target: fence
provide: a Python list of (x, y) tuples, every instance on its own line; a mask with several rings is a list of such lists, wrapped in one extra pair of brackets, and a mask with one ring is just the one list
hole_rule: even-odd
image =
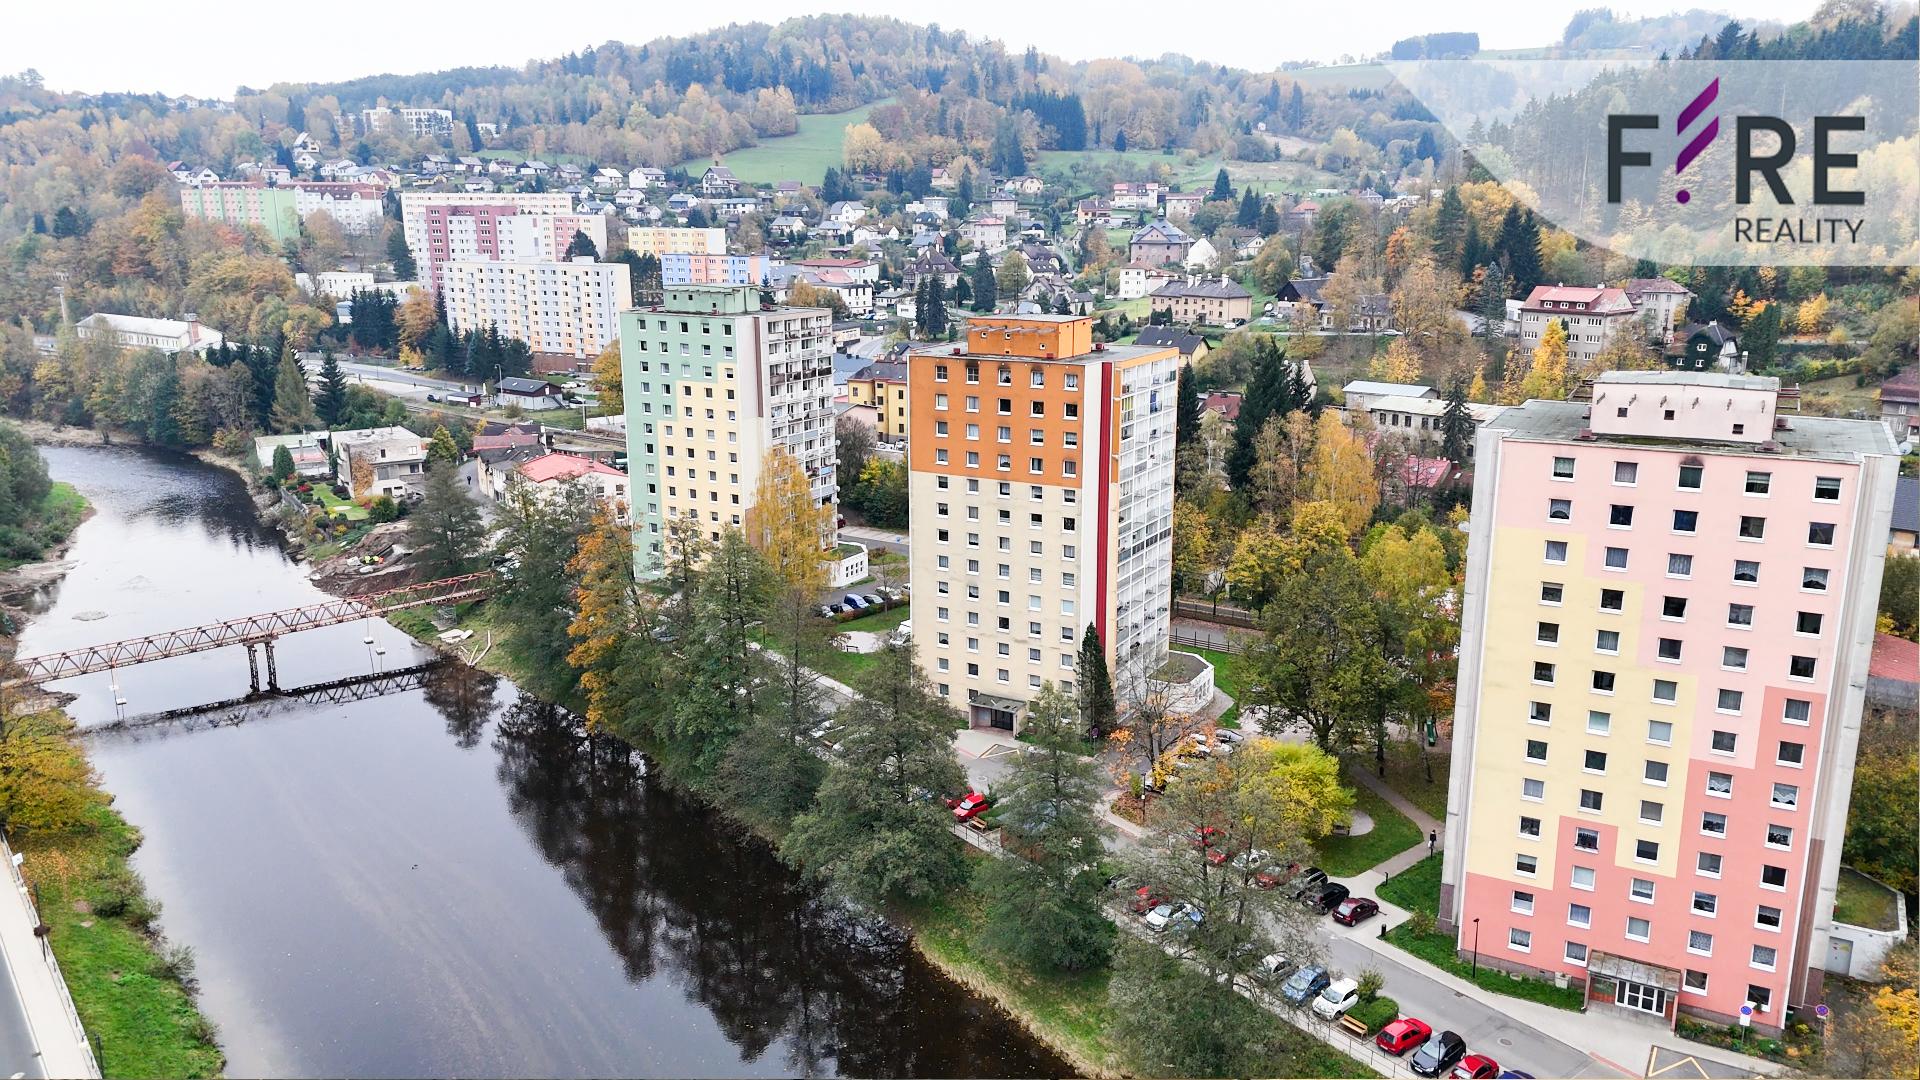
[(1217, 639), (1203, 636), (1175, 628), (1170, 635), (1171, 644), (1178, 646), (1188, 646), (1237, 655), (1243, 655), (1246, 650), (1243, 644), (1225, 635)]
[(990, 854), (999, 854), (1004, 850), (1000, 831), (976, 829), (966, 824), (956, 824), (949, 827), (954, 834), (970, 845)]
[[(48, 938), (43, 932), (31, 888), (21, 872), (17, 857), (4, 837), (0, 835), (0, 858), (4, 858), (25, 912), (33, 927), (41, 958), (46, 967), (76, 1045), (74, 1049), (86, 1077), (97, 1078), (102, 1075), (95, 1056), (92, 1043), (75, 1005)], [(25, 999), (29, 992), (17, 975), (13, 980), (16, 991), (22, 995), (22, 1011), (42, 1062), (65, 1062), (69, 1055), (59, 1052), (49, 1055), (33, 1025), (34, 1012)], [(8, 964), (13, 958), (8, 954)]]
[(1254, 612), (1234, 606), (1177, 598), (1174, 603), (1174, 616), (1249, 628), (1258, 628), (1257, 618)]

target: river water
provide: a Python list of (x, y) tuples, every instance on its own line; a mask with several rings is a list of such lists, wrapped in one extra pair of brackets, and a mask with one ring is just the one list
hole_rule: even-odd
[[(251, 705), (240, 724), (174, 723), (89, 737), (91, 757), (123, 814), (146, 834), (134, 862), (162, 907), (164, 933), (195, 951), (204, 1010), (219, 1027), (232, 1076), (740, 1076), (745, 1075), (1032, 1076), (1065, 1074), (1068, 1067), (1007, 1019), (924, 963), (895, 931), (826, 900), (757, 842), (740, 838), (699, 804), (647, 777), (645, 759), (481, 671), (449, 664), (418, 688), (352, 703)], [(75, 484), (97, 508), (70, 551), (73, 571), (39, 597), (20, 649), (23, 657), (324, 600), (256, 517), (238, 478), (190, 459), (105, 448), (48, 448), (52, 476)], [(245, 650), (230, 648), (54, 684), (78, 697), (69, 709), (81, 726), (240, 696), (249, 686)], [(295, 686), (413, 665), (428, 654), (385, 623), (333, 627), (286, 638), (278, 649), (280, 685)]]

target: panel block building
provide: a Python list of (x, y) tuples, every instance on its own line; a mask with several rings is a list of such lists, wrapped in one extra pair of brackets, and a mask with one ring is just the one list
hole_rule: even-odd
[(1086, 626), (1097, 626), (1117, 681), (1160, 665), (1169, 639), (1175, 399), (1179, 353), (1171, 347), (1097, 346), (1085, 316), (974, 316), (960, 344), (923, 347), (908, 354), (911, 577), (915, 602), (915, 656), (940, 695), (977, 725), (1019, 730), (1027, 704), (1046, 681), (1071, 690), (1077, 651)]
[(1777, 379), (1707, 373), (1607, 372), (1594, 382), (1590, 401), (1534, 401), (1506, 410), (1478, 431), (1440, 915), (1464, 958), (1586, 986), (1588, 1000), (1673, 1020), (1680, 1011), (1727, 1023), (1751, 1002), (1756, 1029), (1779, 1030), (1788, 1008), (1819, 1002), (1898, 458), (1882, 424), (1783, 414)]
[(619, 320), (629, 468), (633, 482), (637, 564), (641, 574), (657, 576), (664, 568), (664, 532), (673, 518), (696, 520), (707, 539), (718, 542), (724, 529), (742, 526), (756, 487), (764, 454), (778, 445), (798, 460), (819, 503), (832, 507), (837, 496), (832, 369), (831, 311), (823, 308), (762, 307), (757, 287), (691, 285), (665, 288), (660, 305), (622, 312)]

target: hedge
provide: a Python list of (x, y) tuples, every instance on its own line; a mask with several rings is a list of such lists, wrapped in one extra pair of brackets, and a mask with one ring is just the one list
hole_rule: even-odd
[(1359, 1004), (1349, 1011), (1348, 1015), (1364, 1023), (1369, 1036), (1376, 1034), (1389, 1023), (1398, 1018), (1399, 1012), (1397, 1002), (1392, 998), (1381, 996), (1370, 1001)]

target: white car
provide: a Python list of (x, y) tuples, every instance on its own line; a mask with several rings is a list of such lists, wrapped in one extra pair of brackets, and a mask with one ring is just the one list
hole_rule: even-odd
[(1144, 920), (1147, 927), (1154, 932), (1164, 932), (1175, 917), (1184, 910), (1184, 905), (1178, 905), (1167, 903), (1163, 903), (1158, 905), (1145, 914)]
[(1332, 982), (1313, 1002), (1312, 1007), (1314, 1014), (1328, 1021), (1335, 1020), (1344, 1015), (1358, 1003), (1358, 983), (1354, 980), (1347, 977)]

